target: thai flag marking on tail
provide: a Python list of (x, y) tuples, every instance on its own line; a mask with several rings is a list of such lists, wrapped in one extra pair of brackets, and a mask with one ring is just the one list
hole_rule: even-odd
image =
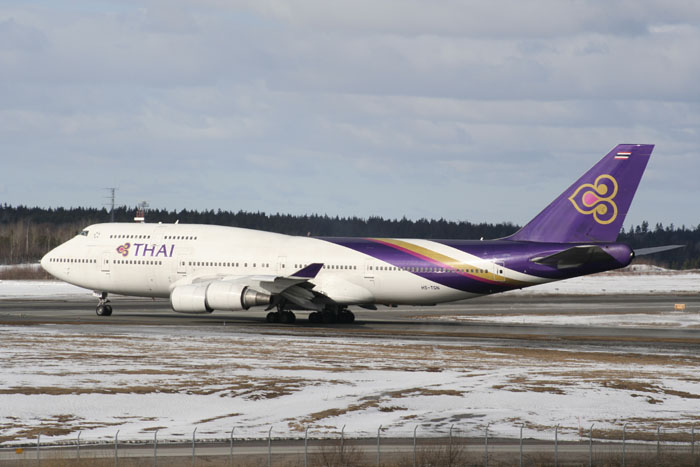
[(630, 158), (631, 152), (618, 152), (615, 156), (614, 158), (617, 159), (622, 160), (626, 160)]

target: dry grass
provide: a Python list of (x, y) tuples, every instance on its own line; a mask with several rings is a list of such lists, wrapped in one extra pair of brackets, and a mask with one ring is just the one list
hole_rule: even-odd
[(75, 388), (49, 386), (43, 387), (24, 386), (22, 387), (13, 387), (5, 389), (0, 389), (0, 395), (7, 394), (40, 395), (71, 395), (94, 394), (147, 394), (159, 392), (162, 393), (177, 393), (178, 391), (172, 388), (163, 388), (159, 386), (131, 386)]
[(78, 423), (68, 425), (66, 421), (58, 421), (51, 417), (42, 420), (39, 424), (29, 427), (17, 424), (12, 424), (4, 425), (2, 429), (8, 430), (19, 429), (11, 435), (0, 435), (0, 444), (10, 441), (21, 439), (36, 439), (39, 434), (43, 436), (57, 436), (70, 434), (78, 430), (88, 430), (112, 426), (118, 426), (122, 424), (121, 422), (89, 423), (84, 423), (80, 420), (73, 418), (70, 420)]
[(203, 419), (198, 421), (193, 424), (196, 425), (203, 424), (205, 423), (217, 420), (234, 417), (241, 415), (238, 413), (231, 413), (229, 414), (224, 415)]
[[(305, 430), (307, 426), (316, 424), (327, 418), (338, 417), (354, 412), (375, 408), (381, 412), (391, 412), (407, 410), (406, 408), (395, 405), (381, 405), (388, 404), (393, 400), (406, 397), (425, 396), (454, 396), (461, 397), (464, 393), (460, 391), (425, 388), (411, 388), (402, 390), (386, 392), (375, 396), (365, 397), (362, 402), (355, 404), (351, 404), (346, 407), (338, 408), (334, 408), (312, 413), (301, 419), (288, 421), (288, 426), (292, 429), (300, 432)], [(407, 418), (413, 418), (412, 415)]]

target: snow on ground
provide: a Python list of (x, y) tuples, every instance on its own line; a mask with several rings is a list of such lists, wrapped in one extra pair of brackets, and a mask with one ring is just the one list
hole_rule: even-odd
[(583, 295), (622, 294), (643, 294), (647, 293), (660, 294), (700, 294), (700, 273), (687, 273), (685, 274), (647, 274), (643, 275), (621, 274), (600, 274), (569, 279), (562, 281), (544, 284), (506, 293), (511, 295), (515, 294), (524, 295), (551, 294)]
[(596, 430), (619, 429), (622, 423), (630, 421), (630, 428), (653, 432), (657, 424), (681, 427), (700, 421), (700, 380), (697, 375), (700, 358), (692, 348), (681, 347), (660, 351), (646, 347), (590, 347), (585, 344), (513, 346), (483, 343), (451, 343), (415, 339), (343, 338), (244, 334), (230, 327), (200, 328), (44, 325), (40, 326), (0, 326), (0, 442), (5, 444), (32, 440), (40, 430), (45, 442), (73, 441), (81, 429), (83, 441), (111, 440), (118, 429), (121, 439), (151, 439), (157, 427), (159, 439), (187, 439), (196, 425), (199, 439), (225, 438), (234, 425), (238, 437), (264, 437), (271, 425), (275, 436), (303, 436), (303, 428), (310, 426), (310, 435), (336, 434), (344, 424), (348, 436), (372, 436), (380, 424), (386, 428), (385, 436), (410, 436), (416, 424), (424, 435), (446, 434), (452, 424), (466, 436), (479, 436), (487, 425), (494, 436), (517, 436), (519, 423), (525, 423), (526, 436), (550, 439), (554, 425), (562, 424), (561, 439), (578, 439), (578, 427), (596, 423)]
[(83, 297), (88, 298), (92, 298), (92, 291), (63, 282), (57, 281), (14, 280), (0, 280), (0, 299), (24, 298), (33, 299), (47, 299), (67, 297), (76, 298)]
[(0, 271), (8, 269), (22, 268), (29, 267), (36, 269), (38, 269), (41, 267), (40, 263), (22, 263), (18, 264), (0, 264)]

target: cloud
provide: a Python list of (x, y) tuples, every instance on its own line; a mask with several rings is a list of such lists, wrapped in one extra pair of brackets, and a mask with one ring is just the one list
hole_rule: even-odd
[(613, 3), (601, 1), (577, 2), (563, 2), (556, 0), (544, 0), (525, 2), (514, 0), (486, 2), (465, 2), (450, 0), (439, 0), (428, 3), (417, 0), (390, 0), (379, 2), (368, 0), (357, 0), (350, 2), (329, 2), (321, 0), (249, 0), (229, 2), (215, 0), (208, 3), (223, 8), (248, 9), (271, 19), (303, 29), (346, 31), (357, 33), (378, 32), (384, 34), (421, 35), (447, 35), (486, 38), (553, 38), (591, 32), (619, 35), (638, 35), (646, 32), (650, 23), (671, 24), (697, 22), (700, 17), (700, 7), (693, 2), (622, 1)]
[[(375, 215), (525, 222), (615, 144), (629, 141), (658, 144), (630, 216), (655, 222), (696, 223), (692, 201), (700, 194), (689, 174), (700, 173), (700, 87), (700, 7), (694, 2), (474, 2), (404, 0), (340, 2), (312, 0), (200, 1), (180, 0), (137, 4), (125, 2), (7, 3), (0, 7), (0, 129), (3, 154), (9, 155), (0, 179), (4, 201), (19, 204), (100, 204), (101, 187), (120, 185), (119, 198), (130, 205), (147, 198), (152, 206), (238, 209), (368, 216)], [(47, 189), (27, 191), (27, 180)]]

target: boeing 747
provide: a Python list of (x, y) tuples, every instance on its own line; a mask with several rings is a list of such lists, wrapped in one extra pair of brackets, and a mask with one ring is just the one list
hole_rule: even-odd
[[(615, 147), (524, 227), (509, 237), (495, 240), (433, 240), (421, 239), (301, 237), (241, 228), (207, 225), (128, 223), (109, 223), (90, 225), (73, 238), (49, 252), (41, 259), (41, 267), (60, 280), (95, 291), (100, 300), (95, 312), (103, 317), (113, 314), (108, 294), (168, 298), (175, 313), (210, 313), (215, 310), (234, 311), (266, 306), (268, 322), (294, 323), (295, 311), (306, 310), (311, 322), (348, 323), (355, 321), (349, 305), (373, 309), (378, 305), (417, 305), (436, 304), (503, 292), (628, 266), (636, 253), (628, 245), (615, 242), (654, 146), (646, 144), (623, 144)], [(656, 253), (670, 247), (637, 250), (636, 254)]]

